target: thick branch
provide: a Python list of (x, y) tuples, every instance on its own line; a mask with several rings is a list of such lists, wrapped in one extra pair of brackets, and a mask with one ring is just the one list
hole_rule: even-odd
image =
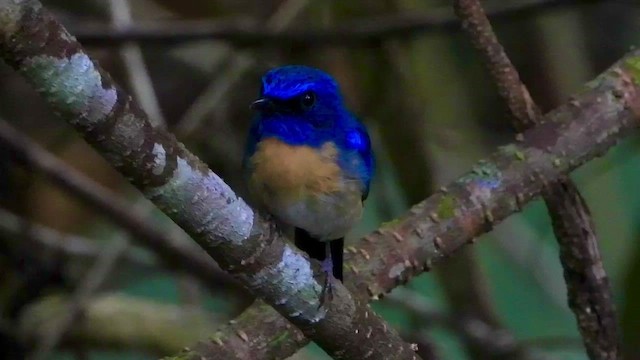
[[(618, 342), (616, 318), (611, 289), (600, 255), (593, 222), (587, 205), (575, 185), (567, 176), (545, 188), (543, 197), (548, 208), (555, 234), (560, 246), (561, 258), (568, 290), (569, 305), (575, 314), (588, 354), (593, 359), (616, 359), (618, 355)], [(532, 99), (526, 87), (520, 80), (518, 73), (497, 38), (479, 0), (455, 0), (454, 5), (456, 12), (463, 22), (463, 27), (467, 32), (489, 68), (501, 95), (505, 100), (514, 118), (514, 126), (520, 132), (540, 122), (541, 111)]]
[[(489, 158), (480, 162), (471, 170), (424, 201), (414, 206), (403, 216), (360, 240), (357, 244), (347, 249), (346, 270), (347, 287), (356, 295), (375, 299), (426, 270), (464, 245), (473, 242), (478, 236), (491, 230), (496, 223), (521, 210), (523, 206), (542, 193), (546, 185), (557, 180), (585, 162), (603, 154), (623, 137), (631, 134), (640, 124), (640, 50), (628, 54), (608, 70), (592, 81), (571, 101), (547, 114), (540, 125), (524, 133), (516, 143), (501, 148)], [(298, 331), (292, 331), (285, 320), (277, 318), (273, 312), (259, 312), (259, 303), (248, 309), (256, 316), (248, 317), (241, 316), (235, 326), (223, 328), (212, 341), (200, 342), (183, 356), (190, 359), (215, 358), (217, 353), (233, 348), (237, 353), (230, 359), (276, 359), (285, 358), (307, 343)], [(241, 341), (247, 337), (237, 335), (250, 332), (252, 341)], [(271, 341), (281, 346), (270, 346)]]
[(601, 259), (600, 252), (592, 218), (585, 202), (572, 181), (561, 181), (550, 187), (545, 191), (544, 195), (551, 217), (553, 227), (560, 246), (560, 258), (564, 271), (564, 277), (567, 284), (569, 306), (574, 313), (587, 351), (591, 359), (619, 359), (619, 338), (613, 296), (610, 284)]
[[(139, 24), (118, 28), (110, 27), (106, 25), (86, 24), (79, 26), (70, 26), (70, 30), (84, 45), (114, 45), (128, 41), (171, 43), (195, 40), (210, 39), (220, 40), (244, 46), (279, 46), (283, 47), (298, 46), (332, 46), (339, 45), (346, 46), (363, 45), (390, 38), (405, 38), (429, 31), (457, 29), (457, 21), (448, 8), (418, 15), (409, 14), (360, 19), (328, 29), (316, 29), (300, 28), (282, 32), (250, 22), (226, 21), (198, 21)], [(491, 16), (498, 19), (524, 15), (538, 11), (588, 2), (584, 0), (526, 0), (513, 3), (506, 3), (494, 6), (490, 9)]]
[(115, 86), (109, 76), (93, 63), (70, 34), (36, 0), (0, 0), (0, 54), (8, 63), (22, 74), (51, 105), (58, 114), (72, 125), (118, 170), (190, 235), (227, 271), (231, 272), (250, 290), (275, 308), (332, 356), (347, 359), (417, 359), (412, 345), (403, 342), (398, 334), (358, 298), (353, 298), (342, 284), (336, 285), (334, 298), (329, 307), (319, 305), (321, 282), (313, 277), (314, 272), (308, 258), (287, 242), (271, 223), (260, 217), (219, 178), (170, 134), (160, 129), (154, 129), (139, 106), (119, 88)]

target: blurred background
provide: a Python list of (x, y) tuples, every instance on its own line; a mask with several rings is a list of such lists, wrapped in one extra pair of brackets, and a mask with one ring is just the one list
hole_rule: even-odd
[[(350, 106), (369, 127), (378, 159), (378, 171), (367, 203), (365, 217), (347, 241), (353, 241), (397, 216), (470, 168), (473, 163), (514, 138), (507, 112), (481, 62), (453, 16), (450, 0), (317, 1), (303, 0), (49, 0), (44, 2), (123, 88), (141, 103), (156, 125), (166, 127), (238, 192), (245, 195), (239, 167), (251, 114), (248, 105), (257, 96), (260, 75), (271, 67), (298, 62), (322, 68), (338, 78)], [(161, 265), (155, 255), (99, 210), (51, 182), (44, 174), (14, 162), (15, 155), (0, 147), (0, 350), (10, 360), (33, 350), (49, 359), (149, 359), (170, 355), (208, 336), (247, 307), (253, 299), (222, 272), (215, 283), (204, 286), (199, 280)], [(512, 347), (549, 359), (586, 359), (573, 314), (569, 311), (557, 246), (544, 205), (537, 200), (465, 250), (374, 304), (375, 308), (406, 337), (446, 359), (520, 358), (516, 355), (498, 356), (500, 349)], [(487, 0), (483, 2), (499, 37), (535, 99), (545, 111), (550, 110), (640, 42), (640, 5), (634, 1)], [(640, 139), (635, 135), (572, 174), (592, 210), (604, 261), (613, 289), (627, 358), (640, 358), (640, 202)], [(55, 117), (38, 95), (6, 65), (0, 62), (0, 117), (92, 180), (118, 194), (135, 211), (147, 214), (154, 226), (178, 241), (188, 241), (179, 229), (145, 200), (65, 123)], [(207, 39), (206, 32), (218, 29), (255, 29), (259, 27), (290, 34), (313, 29), (317, 35), (335, 28), (334, 37), (294, 41), (290, 37), (262, 42), (247, 36), (229, 36), (230, 41)], [(118, 29), (133, 25), (153, 35), (139, 42), (111, 41)], [(295, 355), (294, 359), (328, 359), (320, 349), (311, 344)], [(82, 304), (76, 315), (69, 316), (69, 304)]]

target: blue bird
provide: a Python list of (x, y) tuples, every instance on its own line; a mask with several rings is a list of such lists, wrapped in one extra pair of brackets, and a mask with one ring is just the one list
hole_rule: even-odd
[(343, 280), (343, 258), (344, 236), (361, 217), (374, 169), (374, 158), (369, 136), (365, 127), (346, 107), (337, 82), (328, 74), (315, 68), (298, 65), (289, 65), (270, 70), (262, 78), (262, 84), (259, 97), (251, 106), (256, 112), (249, 134), (243, 164), (245, 178), (252, 198), (261, 207), (273, 215), (281, 223), (295, 228), (295, 245), (313, 258), (322, 262), (322, 271), (326, 274), (321, 299), (332, 299), (332, 284), (334, 279)]

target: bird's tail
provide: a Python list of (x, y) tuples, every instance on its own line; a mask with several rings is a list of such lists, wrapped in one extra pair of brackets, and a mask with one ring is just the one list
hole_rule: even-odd
[[(326, 256), (326, 242), (320, 241), (312, 237), (309, 233), (304, 230), (299, 228), (295, 228), (295, 245), (301, 250), (308, 254), (312, 258), (321, 261), (325, 260)], [(343, 256), (344, 238), (340, 238), (329, 241), (332, 264), (332, 268), (333, 276), (343, 282)]]

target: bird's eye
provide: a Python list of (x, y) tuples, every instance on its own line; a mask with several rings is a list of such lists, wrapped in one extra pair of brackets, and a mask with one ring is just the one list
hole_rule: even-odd
[(315, 94), (312, 92), (308, 92), (304, 94), (300, 97), (300, 102), (302, 109), (307, 110), (313, 107), (314, 103), (315, 105), (316, 98)]

